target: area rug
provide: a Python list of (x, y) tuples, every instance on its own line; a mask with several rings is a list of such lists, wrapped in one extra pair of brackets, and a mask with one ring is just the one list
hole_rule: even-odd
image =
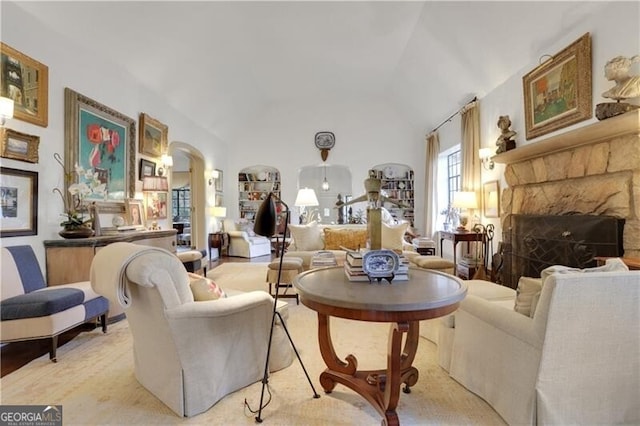
[[(244, 406), (245, 399), (253, 409), (257, 409), (262, 385), (258, 382), (227, 396), (206, 412), (191, 418), (179, 417), (136, 382), (133, 371), (132, 342), (127, 320), (111, 325), (106, 336), (97, 330), (81, 334), (58, 349), (58, 363), (53, 363), (44, 355), (0, 380), (0, 404), (15, 404), (62, 405), (64, 425), (156, 425), (160, 424), (217, 425), (255, 425), (255, 416)], [(270, 376), (271, 401), (261, 414), (266, 425), (379, 425), (381, 417), (363, 398), (339, 384), (331, 394), (324, 394), (318, 379), (325, 366), (318, 350), (316, 313), (289, 300), (289, 331), (320, 398), (314, 400), (312, 389), (297, 359), (292, 365)], [(398, 410), (401, 425), (500, 425), (505, 423), (488, 404), (451, 379), (437, 364), (436, 346), (421, 338), (414, 366), (418, 367), (420, 378), (410, 394), (401, 394)], [(357, 356), (360, 368), (373, 369), (386, 364), (386, 344), (388, 325), (332, 319), (335, 351), (343, 357), (351, 353)], [(265, 289), (266, 264), (223, 264), (207, 274), (222, 286), (247, 291)]]

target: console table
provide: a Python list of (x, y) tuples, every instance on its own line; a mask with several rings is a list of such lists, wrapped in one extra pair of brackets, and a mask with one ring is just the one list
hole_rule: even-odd
[[(399, 421), (396, 411), (399, 400), (401, 384), (405, 383), (404, 392), (409, 394), (410, 388), (418, 381), (418, 371), (412, 364), (417, 351), (419, 336), (419, 321), (443, 316), (455, 311), (466, 294), (467, 288), (463, 281), (451, 275), (423, 269), (409, 269), (409, 281), (400, 281), (387, 284), (349, 281), (345, 276), (343, 267), (339, 266), (306, 271), (295, 278), (294, 283), (303, 304), (317, 312), (318, 318), (318, 336), (320, 352), (327, 367), (320, 376), (320, 383), (326, 393), (330, 393), (338, 383), (345, 385), (364, 397), (384, 418), (383, 424), (398, 425)], [(335, 352), (331, 337), (330, 316), (362, 321), (391, 323), (388, 343), (387, 368), (378, 370), (357, 371), (357, 358), (351, 354), (342, 361)]]
[(467, 247), (469, 242), (481, 242), (483, 245), (482, 252), (484, 256), (485, 250), (484, 244), (486, 243), (485, 239), (485, 235), (486, 234), (472, 231), (461, 231), (456, 230), (452, 231), (439, 231), (440, 237), (440, 255), (443, 256), (443, 241), (446, 240), (453, 242), (453, 259), (455, 271), (455, 275), (458, 276), (457, 252), (456, 247), (459, 242), (467, 242)]
[(46, 257), (46, 268), (47, 282), (48, 286), (90, 280), (90, 269), (95, 253), (101, 248), (115, 242), (130, 242), (136, 244), (160, 247), (174, 253), (176, 252), (176, 229), (149, 231), (139, 231), (123, 232), (119, 234), (77, 239), (67, 239), (45, 240), (44, 244)]

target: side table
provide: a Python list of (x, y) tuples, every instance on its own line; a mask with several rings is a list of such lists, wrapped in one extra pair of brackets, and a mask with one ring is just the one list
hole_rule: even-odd
[(208, 243), (209, 257), (210, 263), (213, 258), (211, 254), (212, 248), (216, 248), (221, 257), (223, 254), (223, 250), (225, 251), (225, 255), (228, 255), (228, 250), (229, 246), (230, 238), (229, 234), (225, 232), (217, 232), (213, 233), (208, 233)]
[(458, 272), (459, 268), (457, 260), (457, 252), (456, 247), (459, 242), (467, 242), (467, 249), (469, 242), (479, 242), (483, 244), (482, 254), (485, 252), (484, 244), (486, 244), (485, 238), (485, 234), (471, 231), (454, 231), (439, 231), (440, 237), (440, 254), (443, 255), (443, 240), (450, 240), (453, 244), (454, 275), (460, 276)]

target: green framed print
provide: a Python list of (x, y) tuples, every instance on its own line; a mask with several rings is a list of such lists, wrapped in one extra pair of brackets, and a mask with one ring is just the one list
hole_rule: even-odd
[(0, 237), (7, 237), (37, 235), (38, 188), (38, 173), (33, 171), (28, 171), (10, 168), (0, 167)]
[[(106, 184), (106, 197), (104, 201), (123, 203), (125, 199), (135, 196), (135, 157), (136, 153), (135, 146), (136, 129), (134, 120), (69, 88), (65, 88), (65, 141), (66, 145), (65, 170), (74, 170), (76, 164), (87, 170), (91, 169), (98, 174), (101, 181)], [(99, 195), (87, 196), (87, 201), (103, 200)], [(68, 191), (69, 180), (65, 184), (65, 191)]]
[(48, 67), (32, 58), (1, 42), (0, 43), (0, 96), (14, 99), (14, 118), (44, 127), (48, 127)]

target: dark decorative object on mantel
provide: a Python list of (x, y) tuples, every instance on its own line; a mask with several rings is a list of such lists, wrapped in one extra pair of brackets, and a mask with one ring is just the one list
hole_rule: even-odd
[(640, 54), (630, 58), (618, 56), (608, 61), (605, 67), (605, 77), (610, 81), (615, 81), (616, 85), (603, 93), (602, 97), (613, 99), (617, 102), (609, 102), (597, 104), (595, 113), (597, 120), (602, 120), (616, 116), (638, 108), (640, 108), (640, 106), (620, 101), (640, 96), (640, 75), (630, 75), (630, 69), (633, 63), (640, 62)]
[(510, 129), (511, 123), (510, 117), (507, 114), (498, 118), (497, 126), (501, 129), (501, 133), (496, 142), (497, 149), (495, 154), (499, 154), (516, 148), (516, 142), (512, 139), (517, 133)]

